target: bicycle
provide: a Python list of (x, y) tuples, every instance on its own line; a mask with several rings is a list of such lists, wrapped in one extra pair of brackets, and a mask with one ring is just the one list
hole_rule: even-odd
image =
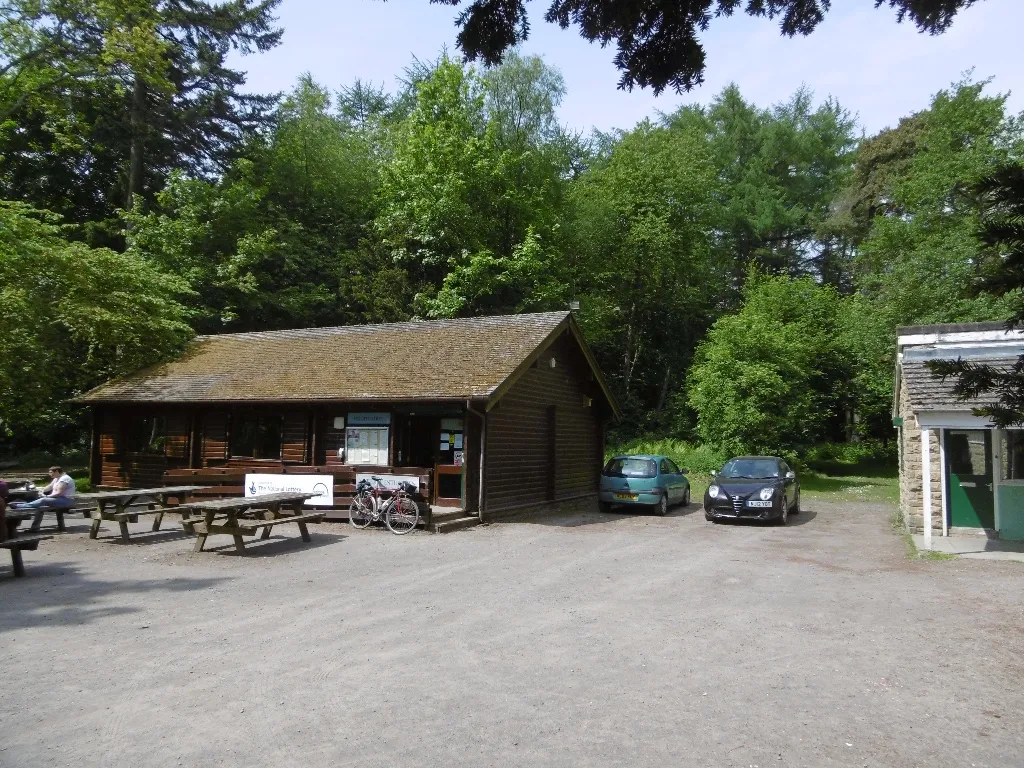
[(388, 529), (396, 535), (405, 534), (416, 528), (420, 519), (419, 506), (411, 496), (416, 490), (412, 484), (404, 482), (385, 499), (380, 492), (388, 490), (383, 486), (382, 478), (373, 475), (372, 479), (376, 485), (364, 479), (358, 483), (349, 508), (349, 521), (353, 527), (361, 529), (368, 527), (371, 523), (383, 520)]

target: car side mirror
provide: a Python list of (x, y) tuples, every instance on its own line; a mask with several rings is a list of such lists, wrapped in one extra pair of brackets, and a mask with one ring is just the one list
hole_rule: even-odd
[(684, 475), (688, 474), (688, 469), (682, 468), (679, 473), (682, 475)]
[(794, 471), (791, 470), (786, 473), (786, 479), (795, 479), (796, 475)]

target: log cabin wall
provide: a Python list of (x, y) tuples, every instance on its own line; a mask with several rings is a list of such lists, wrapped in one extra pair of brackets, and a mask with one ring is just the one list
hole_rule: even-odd
[(563, 335), (520, 377), (487, 416), (485, 462), (485, 514), (535, 504), (555, 502), (597, 492), (604, 447), (601, 427), (603, 415), (597, 404), (596, 382), (579, 347), (571, 336)]
[[(187, 409), (138, 406), (124, 407), (106, 406), (95, 409), (95, 443), (90, 477), (93, 485), (116, 488), (162, 486), (165, 473), (170, 469), (189, 467), (191, 459), (191, 442), (190, 438), (191, 414)], [(160, 420), (158, 431), (148, 431), (154, 439), (152, 444), (140, 445), (138, 433), (140, 426), (151, 425), (153, 417)]]

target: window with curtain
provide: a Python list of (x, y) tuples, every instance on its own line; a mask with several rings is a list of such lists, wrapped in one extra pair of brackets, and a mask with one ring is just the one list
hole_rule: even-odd
[(1001, 477), (1005, 480), (1024, 480), (1024, 430), (1007, 430), (1002, 433), (1002, 447)]

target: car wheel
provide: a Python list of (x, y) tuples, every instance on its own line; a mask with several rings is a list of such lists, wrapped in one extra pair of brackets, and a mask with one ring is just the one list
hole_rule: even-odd
[(655, 507), (655, 513), (659, 516), (665, 516), (668, 511), (668, 503), (667, 494), (662, 494), (659, 501)]
[(682, 502), (682, 507), (687, 507), (690, 503), (690, 489), (691, 488), (687, 487), (684, 494)]
[(606, 514), (611, 512), (611, 503), (603, 501), (598, 501), (598, 507), (599, 511)]
[(706, 520), (714, 523), (717, 524), (717, 520), (712, 516), (706, 512), (705, 514), (705, 518)]
[(777, 524), (781, 526), (785, 526), (788, 520), (789, 506), (788, 499), (785, 497), (783, 497), (782, 502), (782, 509), (781, 514), (777, 520)]
[(798, 494), (790, 514), (796, 515), (800, 514), (801, 510), (800, 503), (800, 498), (799, 494)]

